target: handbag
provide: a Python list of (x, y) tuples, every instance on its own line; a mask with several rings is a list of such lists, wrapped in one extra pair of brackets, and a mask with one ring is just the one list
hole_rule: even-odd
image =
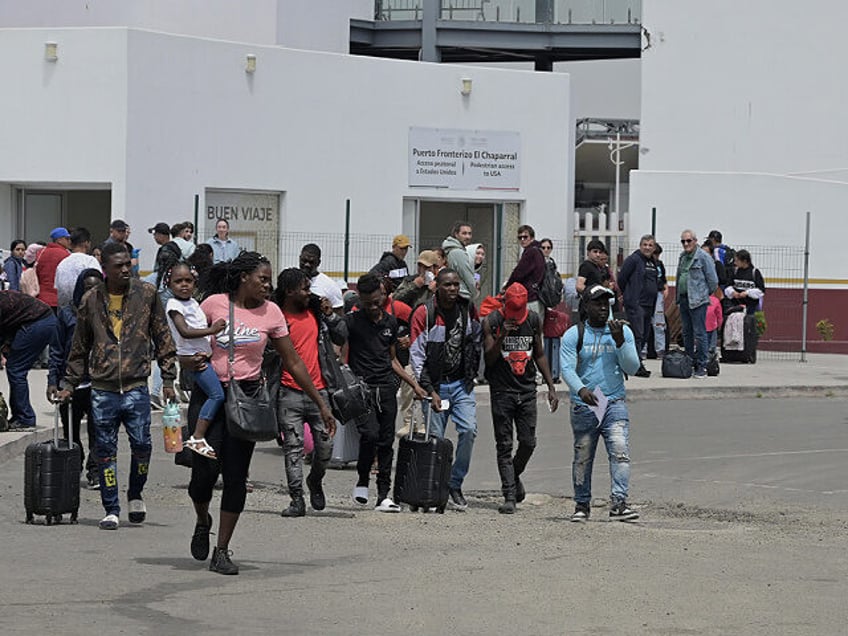
[(543, 335), (547, 338), (560, 338), (567, 330), (570, 326), (570, 319), (566, 313), (554, 309), (546, 308), (543, 329)]
[(665, 355), (662, 362), (662, 377), (687, 379), (693, 375), (693, 364), (691, 359), (684, 351), (677, 349), (671, 349)]
[(331, 411), (336, 419), (343, 424), (369, 414), (372, 410), (371, 390), (367, 383), (356, 375), (348, 365), (339, 363), (333, 352), (328, 352), (324, 357), (329, 368), (329, 373), (332, 386), (328, 386), (328, 391)]
[(254, 442), (271, 441), (279, 434), (275, 408), (271, 401), (264, 376), (252, 395), (247, 395), (234, 376), (234, 304), (230, 299), (229, 310), (229, 338), (228, 349), (229, 381), (227, 387), (227, 398), (224, 406), (228, 433), (240, 439)]

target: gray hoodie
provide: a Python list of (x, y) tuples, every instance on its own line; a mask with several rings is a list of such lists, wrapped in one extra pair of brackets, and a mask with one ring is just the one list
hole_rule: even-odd
[(442, 248), (446, 252), (447, 267), (456, 271), (460, 278), (460, 289), (459, 293), (462, 298), (472, 300), (476, 297), (477, 293), (474, 276), (473, 265), (465, 246), (456, 237), (449, 236), (443, 241)]

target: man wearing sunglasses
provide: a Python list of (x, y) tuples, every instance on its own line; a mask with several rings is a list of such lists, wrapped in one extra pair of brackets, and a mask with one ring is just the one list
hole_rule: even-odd
[(710, 295), (716, 290), (718, 283), (715, 267), (709, 255), (700, 248), (694, 231), (686, 229), (681, 234), (681, 243), (683, 250), (680, 255), (677, 272), (676, 294), (680, 312), (685, 348), (687, 353), (694, 362), (694, 378), (699, 379), (706, 377), (706, 366), (708, 359), (708, 347), (705, 321)]

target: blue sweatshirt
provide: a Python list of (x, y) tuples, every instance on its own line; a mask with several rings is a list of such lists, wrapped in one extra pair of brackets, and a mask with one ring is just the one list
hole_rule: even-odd
[(592, 391), (598, 386), (610, 401), (625, 398), (625, 389), (623, 372), (632, 375), (639, 369), (640, 362), (636, 349), (633, 333), (629, 326), (624, 326), (625, 343), (618, 348), (610, 333), (609, 327), (605, 326), (602, 330), (592, 327), (586, 322), (582, 346), (579, 355), (579, 364), (577, 360), (578, 325), (573, 325), (562, 337), (560, 352), (562, 375), (569, 387), (571, 401), (578, 404), (585, 404), (577, 394), (583, 386)]

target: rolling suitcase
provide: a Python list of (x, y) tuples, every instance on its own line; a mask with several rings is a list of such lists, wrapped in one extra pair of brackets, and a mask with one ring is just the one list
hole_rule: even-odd
[(75, 524), (77, 520), (80, 498), (81, 448), (70, 440), (59, 440), (59, 408), (57, 402), (54, 413), (54, 435), (51, 441), (30, 444), (25, 451), (24, 500), (26, 512), (26, 523), (31, 524), (35, 515), (44, 515), (46, 526), (61, 522), (63, 514), (70, 513), (70, 523)]
[(450, 439), (430, 437), (429, 415), (433, 411), (427, 408), (426, 429), (425, 434), (413, 434), (411, 429), (408, 436), (400, 439), (396, 466), (394, 489), (394, 499), (396, 503), (407, 503), (413, 512), (422, 508), (425, 512), (434, 507), (438, 513), (444, 513), (449, 495), (449, 482), (453, 458), (453, 445)]
[(748, 363), (752, 364), (756, 363), (757, 355), (757, 349), (759, 337), (756, 326), (756, 316), (747, 314), (743, 318), (743, 350), (735, 350), (725, 349), (722, 345), (721, 356), (721, 362), (738, 363)]
[(353, 421), (347, 424), (338, 426), (333, 441), (333, 447), (329, 468), (344, 468), (347, 464), (358, 461), (360, 435)]

